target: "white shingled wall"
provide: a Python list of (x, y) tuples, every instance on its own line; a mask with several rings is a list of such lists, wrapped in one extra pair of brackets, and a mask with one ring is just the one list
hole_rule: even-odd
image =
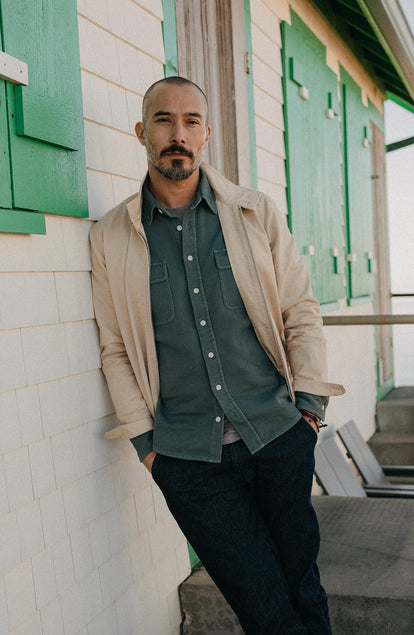
[[(168, 511), (159, 490), (141, 464), (130, 442), (107, 442), (102, 435), (113, 423), (113, 409), (100, 368), (99, 348), (91, 296), (88, 233), (93, 221), (47, 215), (47, 236), (0, 234), (0, 422), (0, 635), (128, 635), (166, 635), (178, 633), (181, 620), (177, 586), (190, 573), (187, 544)], [(142, 94), (149, 84), (163, 76), (162, 9), (160, 0), (78, 0), (78, 7), (90, 216), (94, 220), (136, 189), (145, 169), (145, 157), (132, 129), (140, 116)]]
[[(357, 60), (307, 0), (251, 0), (253, 67), (258, 179), (258, 188), (272, 196), (283, 213), (287, 214), (284, 131), (280, 22), (284, 20), (290, 22), (290, 10), (293, 9), (314, 32), (327, 48), (327, 63), (337, 74), (341, 63), (362, 88), (364, 100), (368, 97), (381, 109), (382, 98), (379, 92)], [(332, 398), (328, 410), (327, 420), (337, 427), (351, 418), (355, 420), (366, 439), (373, 434), (375, 426), (376, 382), (376, 361), (374, 327), (326, 327), (330, 380), (345, 384), (348, 393), (344, 396)], [(363, 314), (372, 313), (372, 304), (367, 304), (349, 308), (343, 299), (337, 314)], [(332, 433), (332, 426), (326, 433)]]
[(251, 20), (254, 91), (255, 117), (257, 156), (258, 184), (259, 189), (270, 195), (276, 202), (281, 212), (287, 214), (284, 133), (282, 71), (280, 21), (280, 17), (284, 2), (270, 2), (266, 3), (261, 0), (251, 0)]
[[(145, 169), (145, 156), (132, 131), (139, 116), (143, 92), (151, 82), (162, 77), (161, 0), (78, 0), (89, 202), (91, 221), (47, 215), (47, 236), (0, 234), (0, 357), (8, 362), (0, 364), (0, 635), (121, 635), (125, 634), (166, 635), (178, 632), (180, 613), (176, 586), (189, 574), (187, 544), (167, 510), (159, 490), (143, 468), (129, 442), (104, 442), (103, 433), (113, 422), (112, 407), (100, 369), (99, 349), (91, 299), (88, 236), (91, 223), (136, 189)], [(292, 6), (328, 47), (328, 62), (334, 70), (339, 59), (375, 102), (378, 97), (358, 64), (305, 0), (251, 0), (254, 88), (259, 187), (274, 198), (283, 212), (287, 213), (286, 194), (280, 25)], [(327, 327), (331, 378), (345, 383), (349, 394), (331, 401), (327, 418), (337, 425), (354, 417), (366, 437), (372, 433), (375, 402), (375, 355), (373, 331), (370, 327)], [(371, 312), (370, 304), (340, 311)]]

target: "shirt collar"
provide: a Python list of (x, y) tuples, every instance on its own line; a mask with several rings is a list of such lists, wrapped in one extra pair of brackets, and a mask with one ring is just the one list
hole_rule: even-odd
[[(150, 189), (150, 184), (149, 175), (147, 175), (142, 190), (143, 202), (142, 213), (144, 218), (149, 225), (151, 225), (153, 219), (154, 211), (160, 211), (168, 216), (170, 215), (169, 210), (159, 205), (152, 193)], [(205, 202), (212, 213), (217, 214), (217, 208), (215, 196), (213, 191), (203, 170), (200, 167), (200, 179), (195, 199), (192, 204), (192, 208), (196, 208), (203, 200)]]

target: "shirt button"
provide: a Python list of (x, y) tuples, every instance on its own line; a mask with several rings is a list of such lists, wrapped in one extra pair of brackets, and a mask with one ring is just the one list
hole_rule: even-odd
[(198, 294), (199, 292), (199, 288), (194, 288), (193, 291), (194, 294)]
[(213, 352), (209, 352), (208, 355), (209, 358), (214, 358), (214, 354)]
[(182, 229), (182, 225), (178, 225), (176, 229), (178, 230), (176, 231), (182, 231), (183, 227)]
[(215, 419), (215, 420), (217, 423), (221, 422), (221, 417), (217, 416)]
[(193, 257), (192, 255), (188, 255), (187, 258), (188, 261), (193, 261)]
[(220, 391), (222, 388), (223, 387), (219, 384), (217, 384), (215, 388), (216, 388), (217, 391)]
[(201, 320), (200, 323), (200, 325), (204, 327), (206, 325), (206, 321), (205, 320)]

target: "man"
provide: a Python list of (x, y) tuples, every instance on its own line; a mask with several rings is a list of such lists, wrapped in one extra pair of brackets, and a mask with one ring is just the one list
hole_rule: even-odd
[(154, 83), (144, 96), (142, 121), (136, 125), (137, 138), (147, 151), (148, 173), (139, 192), (115, 208), (96, 224), (91, 233), (95, 312), (100, 331), (103, 366), (120, 425), (106, 434), (109, 439), (130, 438), (142, 461), (160, 487), (170, 509), (198, 556), (237, 614), (246, 634), (331, 633), (326, 598), (315, 563), (319, 542), (318, 526), (310, 499), (314, 462), (313, 451), (329, 395), (343, 393), (343, 387), (326, 382), (325, 349), (318, 304), (311, 294), (309, 278), (285, 222), (268, 196), (233, 185), (200, 159), (210, 137), (206, 97), (198, 86), (182, 78), (172, 77)]

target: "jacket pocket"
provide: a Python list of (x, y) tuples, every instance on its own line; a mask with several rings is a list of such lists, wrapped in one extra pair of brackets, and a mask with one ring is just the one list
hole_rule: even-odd
[(154, 326), (162, 325), (172, 321), (175, 316), (175, 311), (172, 293), (168, 276), (168, 271), (166, 262), (155, 262), (151, 263), (150, 278), (150, 291), (152, 318)]
[(214, 250), (214, 255), (216, 266), (218, 270), (222, 295), (224, 305), (229, 309), (233, 310), (238, 309), (243, 309), (244, 305), (235, 281), (231, 267), (227, 251), (226, 249)]

